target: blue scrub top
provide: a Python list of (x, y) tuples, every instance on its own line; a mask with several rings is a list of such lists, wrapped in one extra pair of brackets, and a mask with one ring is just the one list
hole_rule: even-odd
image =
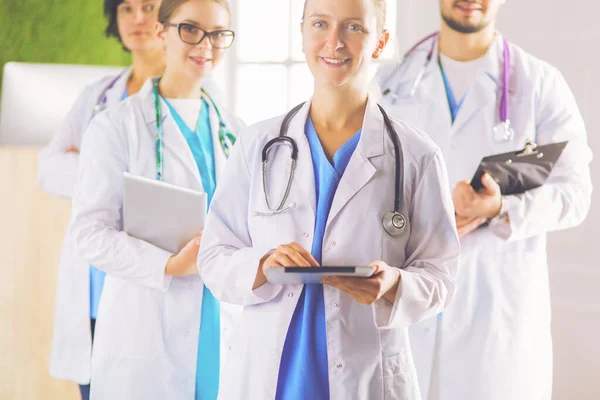
[[(103, 289), (106, 273), (98, 269), (92, 265), (90, 265), (90, 318), (93, 319), (97, 318), (98, 309), (102, 291)], [(121, 97), (121, 101), (128, 97), (128, 92), (126, 87)]]
[(444, 70), (440, 60), (438, 57), (438, 63), (440, 71), (441, 72), (445, 88), (452, 123), (454, 122), (459, 111), (463, 103), (466, 93), (458, 103), (457, 102), (452, 89), (448, 78)]
[[(220, 359), (220, 311), (219, 302), (204, 285), (199, 337), (198, 342), (196, 370), (195, 400), (216, 400), (218, 392)], [(216, 188), (216, 178), (215, 159), (211, 126), (210, 122), (209, 109), (207, 102), (203, 99), (195, 132), (190, 129), (169, 102), (165, 100), (170, 110), (171, 114), (185, 138), (196, 162), (200, 175), (204, 191), (207, 193), (209, 207)]]
[[(305, 285), (294, 312), (285, 341), (278, 378), (276, 400), (294, 400), (299, 399), (324, 400), (329, 399), (327, 341), (323, 285)], [(327, 159), (312, 121), (309, 116), (305, 126), (305, 132), (310, 146), (315, 179), (316, 201), (316, 215), (314, 236), (311, 253), (318, 263), (322, 264), (322, 246), (327, 220), (336, 190), (348, 163), (360, 139), (361, 129), (338, 149), (333, 158), (333, 164)]]

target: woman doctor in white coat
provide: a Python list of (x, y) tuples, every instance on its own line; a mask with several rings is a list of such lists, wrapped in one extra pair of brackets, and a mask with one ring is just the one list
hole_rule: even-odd
[(99, 399), (187, 399), (216, 397), (219, 374), (219, 338), (223, 332), (221, 344), (225, 344), (236, 311), (219, 304), (204, 287), (195, 266), (200, 238), (194, 238), (176, 255), (122, 232), (123, 173), (127, 172), (188, 188), (205, 191), (210, 199), (235, 138), (232, 132), (239, 132), (240, 122), (215, 103), (203, 88), (203, 80), (221, 59), (233, 40), (233, 32), (229, 30), (230, 18), (228, 4), (222, 0), (163, 0), (159, 12), (157, 32), (166, 49), (167, 66), (162, 78), (149, 80), (136, 95), (98, 115), (91, 123), (83, 142), (78, 183), (73, 202), (73, 236), (83, 259), (107, 273), (103, 295), (100, 302), (92, 362), (91, 398)]
[[(198, 262), (202, 278), (218, 299), (245, 306), (238, 329), (231, 346), (223, 379), (233, 384), (221, 387), (219, 399), (416, 399), (420, 397), (407, 334), (407, 327), (444, 309), (455, 292), (454, 278), (459, 255), (459, 245), (443, 159), (437, 147), (422, 133), (397, 120), (386, 120), (385, 113), (368, 94), (368, 70), (371, 60), (379, 57), (390, 35), (384, 30), (385, 2), (381, 0), (307, 0), (302, 26), (303, 50), (315, 80), (314, 96), (291, 116), (286, 130), (282, 116), (253, 125), (241, 136), (222, 177), (205, 227)], [(324, 285), (282, 285), (266, 282), (265, 271), (274, 266), (310, 266), (375, 265), (377, 273), (370, 279), (337, 278), (324, 280)], [(394, 209), (406, 223), (393, 226), (385, 214)], [(284, 137), (268, 144), (279, 135), (283, 123)], [(395, 188), (401, 192), (396, 203)]]
[[(144, 82), (151, 76), (159, 76), (164, 70), (164, 49), (155, 34), (155, 28), (160, 0), (104, 0), (104, 12), (108, 21), (106, 34), (119, 40), (125, 50), (131, 53), (133, 65), (116, 76), (108, 76), (87, 87), (77, 100), (60, 129), (48, 145), (40, 152), (38, 162), (38, 184), (41, 189), (55, 196), (71, 198), (73, 194), (79, 163), (79, 151), (84, 133), (94, 115), (102, 109), (118, 103), (128, 96), (138, 92)], [(69, 228), (62, 249), (59, 271), (54, 333), (50, 366), (50, 374), (57, 378), (73, 380), (81, 385), (82, 397), (86, 400), (89, 390), (92, 338), (91, 329), (94, 325), (104, 277), (102, 272), (92, 267), (80, 258), (75, 248)]]

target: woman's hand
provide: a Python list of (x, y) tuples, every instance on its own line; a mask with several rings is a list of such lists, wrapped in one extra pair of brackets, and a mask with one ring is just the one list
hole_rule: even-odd
[(253, 286), (253, 290), (258, 288), (266, 283), (266, 269), (273, 267), (288, 267), (292, 266), (305, 267), (319, 267), (319, 265), (312, 255), (309, 252), (296, 242), (290, 243), (278, 246), (274, 251), (264, 256), (259, 265), (255, 281)]
[(322, 283), (334, 287), (350, 296), (358, 302), (363, 304), (370, 305), (383, 297), (391, 303), (395, 301), (396, 294), (401, 276), (398, 268), (389, 266), (388, 264), (382, 261), (377, 261), (370, 264), (370, 266), (377, 267), (372, 277), (368, 278), (364, 278), (333, 276), (328, 276), (323, 278)]
[(180, 250), (178, 254), (171, 257), (168, 261), (165, 270), (165, 275), (168, 275), (180, 277), (198, 274), (197, 260), (202, 234), (201, 232), (200, 235), (191, 240)]

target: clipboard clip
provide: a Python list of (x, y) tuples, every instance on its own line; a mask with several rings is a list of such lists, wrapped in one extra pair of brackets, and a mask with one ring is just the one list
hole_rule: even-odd
[(524, 149), (516, 154), (517, 157), (521, 157), (533, 155), (538, 155), (538, 159), (543, 157), (543, 153), (539, 153), (537, 149), (537, 145), (532, 139), (528, 138), (527, 137), (524, 147)]

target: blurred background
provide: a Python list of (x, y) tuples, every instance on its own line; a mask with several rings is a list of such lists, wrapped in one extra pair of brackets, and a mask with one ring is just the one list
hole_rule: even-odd
[[(130, 60), (117, 41), (105, 39), (101, 0), (0, 0), (0, 67), (3, 71), (0, 122), (0, 286), (0, 399), (79, 399), (76, 384), (53, 379), (48, 374), (59, 253), (70, 210), (69, 201), (54, 198), (40, 191), (36, 183), (37, 151), (50, 140), (58, 124), (84, 86), (117, 67), (127, 66)], [(299, 27), (303, 0), (231, 0), (236, 41), (215, 76), (225, 103), (249, 124), (284, 112), (307, 97), (312, 87), (312, 80), (303, 60)], [(588, 219), (578, 228), (549, 235), (548, 247), (551, 279), (554, 349), (554, 400), (600, 400), (600, 343), (600, 298), (597, 294), (600, 278), (598, 242), (600, 219), (599, 195), (596, 189)], [(595, 0), (583, 0), (570, 4), (557, 0), (509, 0), (501, 11), (498, 28), (509, 40), (561, 70), (575, 95), (587, 126), (589, 143), (596, 155), (600, 154), (600, 115), (597, 111), (600, 104), (593, 96), (600, 91), (600, 70), (596, 67), (600, 61), (600, 26), (596, 20), (600, 7)], [(413, 43), (439, 27), (438, 0), (388, 0), (388, 26), (394, 39), (386, 51), (385, 59), (399, 58)], [(600, 165), (596, 158), (591, 165), (594, 186), (600, 189)], [(91, 65), (99, 68), (79, 69), (61, 64)], [(9, 62), (29, 63), (5, 65)]]

